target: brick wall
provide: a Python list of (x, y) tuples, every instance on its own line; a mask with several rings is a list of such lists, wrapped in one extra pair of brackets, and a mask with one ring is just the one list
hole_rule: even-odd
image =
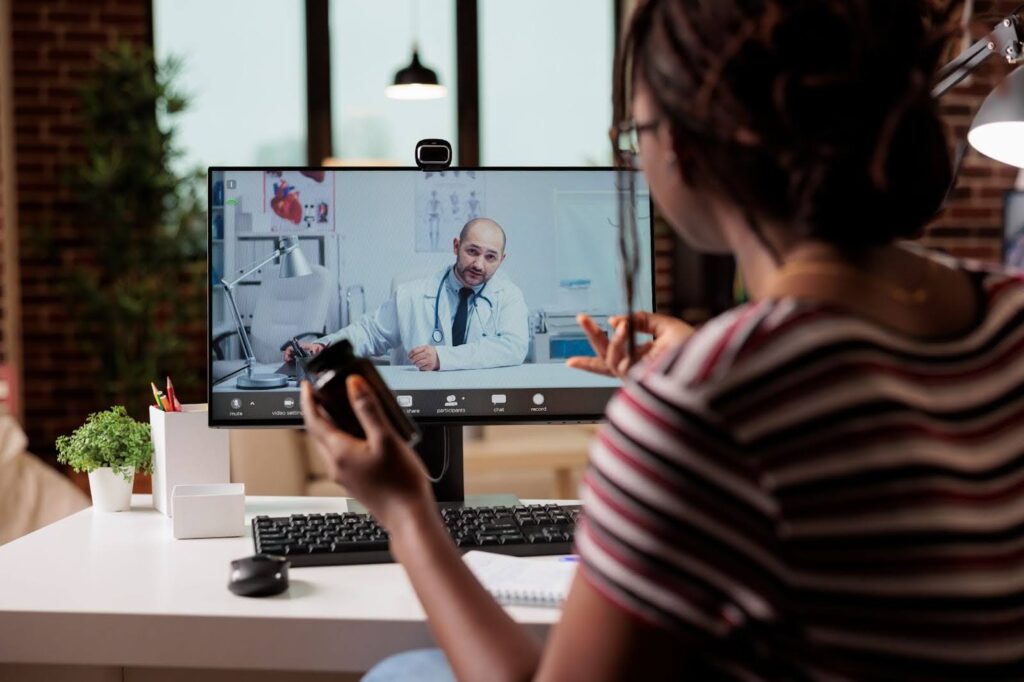
[(0, 0), (0, 412), (21, 418), (19, 394), (20, 320), (17, 302), (20, 293), (17, 284), (17, 241), (16, 236), (13, 173), (13, 112), (11, 90), (10, 0)]
[[(6, 136), (3, 115), (0, 111), (0, 366), (8, 362), (6, 330), (8, 312), (6, 302), (6, 291), (4, 285), (4, 278), (6, 273), (4, 257), (5, 253), (4, 247), (5, 240), (9, 238), (8, 231), (9, 227), (5, 220), (4, 162), (6, 157), (4, 153), (4, 143)], [(4, 21), (0, 16), (0, 50), (6, 50), (8, 44), (3, 33)], [(10, 77), (4, 69), (5, 61), (2, 54), (0, 57), (0, 85)], [(0, 1), (0, 13), (5, 12), (5, 4)], [(1, 92), (0, 97), (4, 97)]]
[(0, 0), (0, 366), (8, 361), (6, 329), (9, 312), (6, 303), (6, 291), (4, 285), (5, 268), (4, 251), (5, 240), (9, 238), (8, 231), (11, 227), (6, 224), (5, 211), (7, 207), (6, 198), (4, 165), (7, 158), (5, 151), (9, 126), (3, 107), (3, 101), (7, 94), (11, 76), (9, 72), (10, 56), (9, 24), (10, 14), (10, 0)]
[[(151, 40), (149, 0), (15, 0), (11, 13), (16, 174), (21, 260), (25, 424), (33, 450), (41, 454), (53, 451), (55, 437), (79, 425), (87, 412), (97, 409), (93, 384), (96, 379), (96, 363), (77, 350), (60, 284), (60, 254), (88, 260), (81, 246), (81, 235), (103, 227), (85, 224), (76, 214), (75, 203), (62, 177), (82, 158), (76, 93), (92, 70), (96, 52), (125, 40), (142, 45)], [(36, 245), (41, 234), (52, 237), (52, 250), (42, 251)]]
[[(988, 159), (971, 148), (965, 157), (954, 199), (948, 210), (927, 229), (923, 242), (930, 246), (944, 249), (955, 255), (999, 262), (1002, 256), (1002, 217), (1004, 193), (1013, 187), (1018, 170)], [(948, 124), (952, 141), (965, 140), (971, 120), (984, 98), (1011, 69), (1005, 61), (993, 56), (968, 79), (942, 98), (941, 108)], [(1019, 3), (1015, 0), (975, 0), (972, 35), (979, 37), (989, 31), (998, 21), (1012, 12)]]

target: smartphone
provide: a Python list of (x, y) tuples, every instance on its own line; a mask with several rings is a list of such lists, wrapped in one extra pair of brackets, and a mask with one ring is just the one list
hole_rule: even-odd
[(293, 350), (293, 357), (298, 358), (304, 358), (308, 357), (309, 353), (303, 348), (297, 338), (292, 337), (286, 344), (291, 346)]
[(339, 429), (363, 439), (365, 434), (348, 400), (346, 380), (349, 375), (357, 374), (365, 380), (376, 396), (388, 420), (403, 440), (412, 446), (419, 442), (421, 434), (417, 426), (404, 412), (397, 403), (391, 391), (370, 361), (355, 354), (351, 345), (347, 340), (342, 340), (329, 346), (305, 362), (305, 371), (313, 386), (314, 399), (325, 409)]

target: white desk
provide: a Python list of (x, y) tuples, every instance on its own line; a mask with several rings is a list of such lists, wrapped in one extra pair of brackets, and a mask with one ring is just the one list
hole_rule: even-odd
[[(256, 669), (302, 671), (363, 671), (388, 654), (433, 644), (422, 610), (401, 566), (394, 564), (290, 569), (290, 589), (280, 596), (258, 599), (235, 596), (226, 589), (230, 560), (253, 554), (251, 528), (244, 537), (225, 539), (173, 540), (170, 520), (152, 509), (149, 495), (136, 495), (130, 512), (102, 513), (87, 509), (0, 548), (0, 679), (5, 679), (4, 663), (37, 663), (134, 668)], [(247, 522), (255, 515), (346, 511), (344, 498), (252, 497), (247, 499)], [(508, 612), (543, 636), (560, 615), (558, 610), (510, 606)]]

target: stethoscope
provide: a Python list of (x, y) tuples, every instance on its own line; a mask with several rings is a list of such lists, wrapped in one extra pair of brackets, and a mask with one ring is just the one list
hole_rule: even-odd
[[(449, 268), (441, 279), (435, 295), (434, 312), (434, 328), (431, 335), (432, 341), (436, 344), (443, 344), (445, 340), (444, 332), (440, 322), (439, 311), (439, 302), (441, 293), (451, 271)], [(483, 295), (483, 291), (486, 286), (486, 281), (479, 291), (474, 293), (470, 300), (475, 312), (479, 300), (482, 299), (493, 309), (493, 302), (487, 297)], [(467, 318), (467, 337), (469, 327)], [(483, 336), (488, 335), (484, 331)]]

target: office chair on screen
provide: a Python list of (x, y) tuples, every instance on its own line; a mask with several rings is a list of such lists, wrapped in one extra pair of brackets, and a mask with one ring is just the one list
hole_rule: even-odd
[[(319, 337), (325, 333), (333, 288), (329, 270), (323, 266), (313, 265), (311, 274), (299, 277), (281, 278), (270, 272), (260, 283), (251, 319), (247, 328), (250, 341), (257, 362), (263, 364), (281, 363), (282, 355), (281, 345), (292, 338), (309, 339)], [(224, 341), (237, 334), (237, 330), (230, 330), (214, 336), (211, 345), (216, 360), (225, 359)]]

